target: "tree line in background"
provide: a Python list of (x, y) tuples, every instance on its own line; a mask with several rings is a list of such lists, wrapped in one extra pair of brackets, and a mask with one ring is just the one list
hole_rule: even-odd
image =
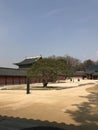
[(66, 79), (68, 77), (69, 78), (75, 73), (73, 72), (80, 71), (85, 71), (85, 69), (92, 65), (98, 65), (98, 61), (96, 61), (96, 62), (89, 59), (84, 61), (85, 62), (82, 62), (78, 59), (74, 58), (70, 56), (62, 56), (64, 57), (58, 56), (54, 56), (54, 55), (46, 58), (42, 58), (35, 62), (29, 70), (28, 72), (28, 76), (29, 78), (33, 77), (40, 78), (43, 84), (43, 87), (47, 87), (48, 82), (54, 82), (58, 79), (58, 75), (62, 75), (65, 76)]
[(98, 65), (98, 60), (96, 61), (94, 61), (90, 59), (84, 60), (82, 63), (81, 60), (78, 59), (71, 56), (66, 56), (62, 57), (58, 56), (59, 57), (53, 56), (50, 57), (57, 58), (61, 58), (65, 59), (68, 65), (70, 65), (70, 67), (71, 67), (73, 71), (84, 71), (90, 66), (94, 66)]
[(74, 71), (85, 71), (89, 66), (93, 66), (98, 65), (98, 61), (94, 61), (90, 59), (84, 60), (82, 63), (81, 60), (78, 59), (70, 56), (65, 56), (65, 58), (67, 61), (71, 66)]

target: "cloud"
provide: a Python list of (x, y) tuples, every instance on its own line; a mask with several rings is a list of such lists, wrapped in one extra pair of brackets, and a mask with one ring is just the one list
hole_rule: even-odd
[(63, 9), (54, 9), (48, 12), (47, 13), (46, 15), (48, 16), (52, 16), (62, 12), (65, 10)]

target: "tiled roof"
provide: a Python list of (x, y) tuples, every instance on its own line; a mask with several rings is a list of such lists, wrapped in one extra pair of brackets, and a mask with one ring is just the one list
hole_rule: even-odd
[(31, 65), (40, 58), (41, 58), (41, 56), (37, 57), (39, 56), (35, 57), (33, 57), (27, 58), (22, 61), (18, 63), (13, 63), (16, 65)]
[(15, 63), (15, 65), (24, 65), (33, 64), (35, 61), (35, 59), (26, 59), (18, 63)]
[(8, 68), (4, 68), (0, 67), (0, 76), (26, 76), (27, 75), (27, 71), (23, 69), (18, 69)]
[(86, 69), (85, 73), (86, 71), (86, 74), (95, 74), (93, 73), (98, 72), (98, 66), (90, 66)]
[(93, 71), (98, 72), (98, 65), (94, 66), (89, 66), (87, 69), (87, 71)]

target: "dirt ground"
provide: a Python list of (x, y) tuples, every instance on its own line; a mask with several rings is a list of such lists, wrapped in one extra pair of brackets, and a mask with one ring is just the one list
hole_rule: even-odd
[[(58, 86), (63, 86), (70, 87), (70, 85), (74, 84), (74, 86), (73, 88), (58, 90), (31, 90), (31, 93), (27, 95), (25, 90), (0, 90), (0, 115), (3, 116), (8, 116), (30, 119), (46, 121), (45, 120), (52, 122), (54, 121), (60, 123), (62, 122), (68, 124), (72, 124), (79, 125), (87, 123), (93, 123), (91, 122), (98, 124), (98, 102), (97, 104), (98, 97), (98, 93), (93, 93), (92, 87), (97, 86), (97, 83), (98, 81), (80, 81), (78, 84), (77, 82), (75, 83), (77, 84), (68, 82), (62, 83), (58, 83), (54, 85), (53, 83), (53, 87), (54, 86), (58, 84)], [(98, 88), (97, 87), (93, 90), (98, 92)], [(91, 89), (92, 91), (90, 91), (90, 87)], [(77, 85), (82, 84), (79, 86)]]

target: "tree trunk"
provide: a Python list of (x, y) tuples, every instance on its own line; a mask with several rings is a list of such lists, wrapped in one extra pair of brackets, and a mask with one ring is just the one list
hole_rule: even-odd
[(47, 84), (49, 83), (43, 83), (43, 87), (47, 87)]
[(43, 87), (47, 87), (48, 82), (45, 80), (43, 80)]

